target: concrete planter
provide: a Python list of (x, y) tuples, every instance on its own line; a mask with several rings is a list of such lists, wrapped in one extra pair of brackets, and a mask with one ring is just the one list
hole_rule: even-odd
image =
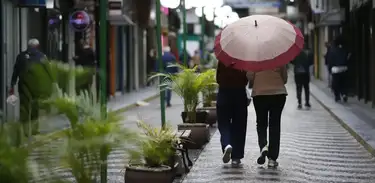
[(178, 130), (191, 130), (191, 136), (189, 141), (187, 142), (186, 143), (187, 148), (190, 149), (199, 149), (203, 147), (209, 140), (210, 136), (209, 129), (209, 125), (208, 125), (205, 123), (184, 123), (178, 125)]
[(171, 183), (173, 180), (174, 176), (174, 172), (173, 172), (171, 167), (167, 166), (155, 167), (146, 167), (142, 165), (128, 165), (127, 167), (126, 165), (126, 170), (125, 174), (124, 179), (126, 183), (145, 183), (149, 182), (156, 183)]
[(216, 107), (201, 107), (203, 108), (198, 108), (197, 111), (206, 111), (208, 113), (206, 121), (206, 125), (207, 124), (212, 127), (215, 123), (216, 125), (217, 119), (217, 112)]

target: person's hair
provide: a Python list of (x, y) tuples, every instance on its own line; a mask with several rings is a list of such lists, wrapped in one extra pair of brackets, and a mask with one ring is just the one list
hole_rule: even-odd
[(163, 52), (170, 52), (171, 50), (172, 49), (168, 46), (164, 46), (166, 47), (163, 47)]
[(38, 39), (33, 38), (29, 40), (28, 43), (28, 47), (35, 47), (39, 46), (40, 43), (39, 43)]

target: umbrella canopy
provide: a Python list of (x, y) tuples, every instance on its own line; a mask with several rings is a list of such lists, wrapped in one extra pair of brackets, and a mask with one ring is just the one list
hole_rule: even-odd
[(304, 38), (300, 30), (292, 24), (284, 20), (277, 17), (266, 15), (254, 15), (252, 16), (244, 17), (224, 28), (216, 38), (214, 50), (218, 60), (228, 66), (231, 66), (237, 69), (251, 71), (257, 71), (271, 69), (287, 64), (297, 56), (303, 48), (304, 42)]

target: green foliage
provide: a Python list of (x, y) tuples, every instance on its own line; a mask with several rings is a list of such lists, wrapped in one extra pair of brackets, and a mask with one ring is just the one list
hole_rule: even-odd
[(183, 98), (184, 106), (184, 111), (189, 113), (190, 117), (189, 118), (189, 122), (194, 123), (196, 121), (195, 117), (196, 109), (200, 102), (201, 102), (199, 98), (199, 94), (210, 86), (215, 86), (217, 81), (213, 81), (211, 76), (213, 71), (211, 70), (207, 72), (197, 73), (197, 66), (191, 69), (181, 65), (175, 65), (172, 67), (180, 67), (181, 72), (174, 74), (162, 73), (158, 73), (150, 78), (158, 77), (162, 77), (162, 81), (161, 88), (170, 88), (178, 95)]
[[(53, 96), (45, 102), (56, 108), (61, 113), (65, 114), (68, 118), (70, 122), (71, 128), (65, 130), (64, 136), (65, 144), (62, 148), (59, 149), (59, 155), (61, 159), (61, 164), (66, 168), (70, 169), (77, 183), (91, 183), (100, 176), (106, 176), (107, 158), (114, 147), (125, 146), (124, 142), (128, 142), (135, 137), (135, 134), (122, 127), (120, 123), (121, 119), (115, 112), (109, 112), (103, 115), (102, 114), (102, 107), (91, 92), (86, 91), (82, 92), (78, 95), (71, 95), (64, 93), (61, 89), (57, 88)], [(103, 169), (105, 169), (104, 175), (102, 175)]]
[(38, 108), (43, 109), (48, 109), (44, 104), (39, 102), (48, 98), (53, 94), (56, 83), (64, 92), (68, 91), (69, 80), (76, 78), (75, 79), (75, 85), (77, 92), (88, 86), (88, 85), (92, 83), (92, 77), (94, 70), (90, 68), (85, 68), (79, 67), (73, 68), (68, 65), (70, 64), (63, 63), (59, 61), (46, 60), (39, 63), (34, 63), (28, 66), (27, 70), (21, 73), (19, 81), (19, 91), (23, 98), (23, 104), (19, 107), (21, 107), (21, 111), (26, 111), (21, 114), (21, 119), (28, 119), (30, 108), (36, 105), (31, 105), (29, 104), (38, 103)]
[(21, 146), (24, 141), (24, 134), (22, 130), (22, 126), (18, 123), (13, 122), (9, 122), (2, 125), (0, 131), (0, 176), (1, 182), (12, 183), (27, 183), (31, 175), (29, 169), (30, 163), (28, 160), (29, 152), (30, 152), (27, 146)]
[(216, 69), (207, 69), (209, 70), (205, 71), (205, 74), (207, 78), (207, 82), (212, 83), (214, 84), (208, 85), (204, 88), (202, 92), (203, 94), (204, 106), (210, 106), (212, 101), (212, 96), (215, 92), (217, 88), (216, 77)]
[(170, 160), (174, 157), (176, 150), (176, 146), (179, 140), (174, 131), (169, 125), (163, 128), (155, 128), (150, 125), (143, 122), (144, 121), (139, 121), (138, 126), (143, 132), (143, 136), (141, 136), (138, 142), (139, 148), (134, 150), (130, 151), (131, 163), (143, 164), (148, 167), (159, 167), (163, 165), (170, 165)]

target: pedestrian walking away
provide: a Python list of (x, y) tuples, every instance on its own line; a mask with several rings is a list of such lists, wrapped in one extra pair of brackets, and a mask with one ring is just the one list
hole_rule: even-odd
[(328, 56), (327, 58), (329, 51), (330, 53), (331, 43), (327, 42), (325, 44), (326, 52), (324, 56), (325, 60), (325, 64), (327, 69), (328, 77), (328, 87), (331, 88), (332, 86), (332, 81), (331, 68), (329, 67), (328, 60)]
[(29, 132), (29, 126), (28, 122), (32, 121), (31, 127), (31, 131), (32, 135), (39, 134), (39, 129), (37, 120), (39, 116), (39, 111), (38, 102), (30, 100), (29, 92), (26, 87), (21, 87), (24, 80), (23, 74), (27, 72), (30, 64), (39, 63), (47, 58), (45, 54), (39, 51), (39, 47), (40, 45), (38, 39), (30, 39), (28, 42), (28, 46), (27, 50), (22, 52), (17, 56), (13, 71), (9, 93), (9, 95), (14, 95), (14, 88), (16, 84), (18, 84), (18, 88), (20, 104), (20, 122), (23, 123), (25, 135)]
[[(178, 68), (176, 67), (169, 67), (177, 63), (176, 57), (171, 53), (171, 48), (167, 46), (168, 47), (164, 47), (163, 50), (162, 60), (164, 69), (163, 71), (166, 73), (172, 74), (176, 74), (178, 72)], [(172, 91), (169, 87), (166, 90), (166, 103), (167, 107), (171, 107), (171, 103)]]
[[(286, 101), (287, 91), (285, 85), (288, 79), (287, 70), (286, 66), (274, 69), (256, 72), (248, 72), (247, 76), (253, 85), (252, 92), (253, 102), (256, 113), (256, 117), (258, 138), (258, 143), (260, 150), (260, 155), (256, 162), (259, 164), (264, 164), (266, 160), (266, 157), (268, 157), (268, 167), (277, 167), (278, 165), (277, 158), (278, 160), (280, 145), (280, 135), (281, 117), (284, 106)], [(269, 136), (267, 139), (267, 128), (269, 128)]]
[[(76, 66), (91, 68), (96, 70), (96, 65), (97, 65), (94, 51), (86, 41), (82, 40), (81, 39), (78, 51), (76, 56), (72, 57), (75, 62)], [(96, 75), (98, 74), (94, 74), (90, 82), (86, 83), (88, 84), (84, 86), (81, 88), (76, 89), (78, 90), (78, 93), (82, 91), (89, 90), (93, 83), (95, 80), (95, 82), (97, 93), (99, 93), (99, 76)]]
[(232, 165), (236, 167), (241, 164), (241, 159), (244, 158), (244, 152), (246, 136), (248, 110), (246, 87), (248, 81), (246, 77), (246, 72), (234, 69), (229, 66), (226, 66), (219, 61), (217, 69), (217, 77), (216, 77), (219, 88), (217, 99), (217, 106), (218, 127), (221, 137), (221, 144), (223, 155), (222, 159), (224, 163), (228, 163), (231, 160)]
[(329, 53), (327, 53), (328, 64), (332, 74), (332, 87), (334, 94), (336, 102), (340, 102), (342, 98), (346, 103), (348, 99), (347, 92), (347, 74), (348, 66), (347, 68), (348, 62), (349, 54), (343, 46), (340, 39), (336, 39), (330, 49)]
[(310, 82), (310, 67), (313, 63), (313, 61), (309, 54), (308, 50), (303, 50), (291, 63), (293, 64), (294, 68), (294, 76), (296, 87), (297, 98), (298, 104), (298, 109), (302, 109), (302, 90), (304, 90), (305, 98), (305, 104), (304, 104), (306, 108), (310, 108), (311, 107), (310, 100), (310, 90), (309, 86)]

